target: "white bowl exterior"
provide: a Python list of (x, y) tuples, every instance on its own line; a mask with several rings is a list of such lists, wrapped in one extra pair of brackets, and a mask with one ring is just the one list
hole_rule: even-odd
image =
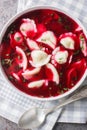
[[(48, 101), (61, 99), (66, 97), (67, 96), (68, 96), (78, 88), (79, 88), (81, 84), (82, 84), (85, 79), (87, 75), (87, 68), (86, 70), (81, 78), (73, 88), (63, 94), (59, 95), (55, 97), (42, 98), (33, 96), (31, 96), (23, 92), (15, 87), (7, 78), (7, 77), (4, 71), (3, 70), (2, 65), (1, 67), (1, 62), (0, 64), (1, 72), (3, 76), (3, 78), (4, 78), (6, 82), (8, 82), (10, 86), (12, 86), (18, 91), (19, 90), (19, 92), (22, 96), (26, 96), (32, 99), (44, 101)], [(0, 44), (1, 42), (3, 37), (7, 29), (18, 17), (22, 16), (22, 15), (34, 10), (43, 9), (51, 9), (55, 10), (59, 12), (61, 12), (68, 16), (72, 19), (77, 23), (78, 23), (78, 26), (79, 24), (81, 28), (82, 28), (85, 35), (87, 38), (87, 33), (84, 27), (79, 20), (73, 17), (71, 17), (71, 15), (62, 10), (61, 9), (49, 6), (40, 6), (36, 7), (33, 7), (23, 11), (18, 14), (17, 14), (9, 20), (2, 30), (0, 36)]]

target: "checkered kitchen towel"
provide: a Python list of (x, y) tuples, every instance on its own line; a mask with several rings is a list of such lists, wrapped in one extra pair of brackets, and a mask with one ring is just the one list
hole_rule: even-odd
[[(22, 114), (25, 111), (29, 108), (33, 107), (48, 108), (54, 106), (55, 106), (59, 103), (57, 101), (45, 102), (40, 101), (32, 100), (25, 96), (21, 96), (20, 93), (10, 86), (8, 84), (5, 80), (1, 73), (0, 74), (0, 111), (0, 115), (16, 123), (17, 123), (19, 118)], [(86, 29), (87, 27), (87, 16), (86, 18), (87, 12), (87, 0), (77, 0), (79, 1), (73, 0), (47, 0), (19, 0), (18, 4), (18, 8), (17, 12), (19, 12), (25, 9), (33, 6), (44, 5), (50, 5), (55, 7), (60, 8), (72, 14), (76, 17), (82, 22)], [(87, 119), (87, 99), (83, 99), (83, 100), (75, 102), (75, 103), (70, 104), (66, 106), (61, 116), (58, 121), (59, 122), (67, 122), (74, 123), (72, 122), (79, 123), (86, 123)], [(48, 116), (47, 121), (46, 119), (46, 124), (45, 124), (39, 129), (42, 130), (50, 130), (52, 129), (60, 114), (62, 109), (59, 109), (59, 110), (52, 114)], [(82, 84), (87, 84), (87, 78), (84, 83)]]

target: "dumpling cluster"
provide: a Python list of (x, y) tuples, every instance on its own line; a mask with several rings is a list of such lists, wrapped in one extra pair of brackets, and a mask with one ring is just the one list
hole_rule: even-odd
[[(39, 88), (47, 85), (51, 81), (55, 82), (57, 85), (60, 84), (60, 72), (62, 73), (64, 73), (60, 71), (67, 68), (64, 68), (64, 64), (65, 65), (69, 68), (67, 72), (66, 71), (67, 81), (67, 85), (70, 85), (70, 82), (72, 85), (72, 77), (77, 77), (78, 79), (78, 72), (81, 67), (85, 68), (86, 64), (84, 59), (80, 59), (80, 60), (73, 63), (72, 60), (75, 53), (79, 51), (82, 51), (83, 55), (86, 56), (87, 56), (87, 50), (85, 38), (82, 32), (79, 37), (76, 33), (78, 33), (78, 29), (74, 30), (77, 32), (75, 33), (69, 32), (61, 34), (61, 35), (57, 37), (54, 33), (54, 32), (50, 30), (46, 30), (45, 26), (43, 24), (38, 26), (36, 25), (34, 20), (28, 18), (26, 19), (22, 19), (22, 22), (19, 29), (19, 32), (15, 32), (15, 33), (10, 35), (10, 43), (13, 48), (14, 46), (16, 53), (22, 58), (16, 59), (15, 59), (17, 63), (23, 70), (21, 71), (21, 75), (25, 80), (29, 80), (29, 82), (27, 85), (28, 88)], [(13, 75), (17, 80), (21, 80), (20, 79), (19, 73), (13, 73)], [(23, 43), (26, 44), (27, 49), (27, 52), (24, 49), (23, 46), (21, 46)], [(39, 79), (35, 79), (35, 76), (40, 74)], [(43, 69), (44, 71), (44, 76), (41, 75), (42, 72)], [(79, 38), (82, 36), (83, 39)], [(29, 55), (27, 55), (27, 53), (28, 51)], [(63, 69), (59, 69), (62, 68), (63, 66)], [(38, 31), (40, 30), (41, 32)]]
[(49, 9), (42, 9), (38, 10), (34, 10), (27, 13), (21, 16), (17, 19), (8, 27), (4, 36), (2, 40), (1, 47), (2, 49), (0, 53), (1, 55), (1, 61), (2, 67), (8, 78), (16, 88), (29, 95), (44, 98), (57, 96), (68, 91), (78, 83), (84, 74), (86, 70), (87, 66), (87, 40), (83, 30), (76, 22), (66, 15), (64, 13)]

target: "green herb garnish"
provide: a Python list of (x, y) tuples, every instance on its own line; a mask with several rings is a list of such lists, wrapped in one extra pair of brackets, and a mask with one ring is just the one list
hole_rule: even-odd
[(32, 53), (29, 52), (27, 52), (26, 55), (28, 56)]
[(63, 88), (63, 90), (67, 91), (69, 89), (67, 88)]
[(60, 89), (62, 86), (62, 84), (59, 84)]
[(84, 40), (84, 38), (81, 34), (80, 36), (80, 40)]
[(18, 71), (21, 69), (21, 66), (17, 65), (16, 67), (15, 65), (15, 70)]
[(60, 76), (64, 75), (62, 74), (64, 73), (60, 72)]
[(11, 34), (15, 31), (12, 30), (8, 33)]
[(11, 80), (15, 79), (10, 75), (7, 77)]
[(26, 81), (26, 79), (24, 77), (23, 80), (24, 84)]
[(78, 51), (74, 52), (74, 56), (75, 55), (79, 54), (80, 50), (76, 50)]
[(2, 65), (5, 65), (5, 61), (3, 60), (1, 60)]
[(20, 41), (21, 38), (20, 37), (16, 37), (15, 39), (17, 42)]
[(64, 92), (64, 90), (61, 90), (61, 94), (65, 93)]
[(65, 28), (66, 30), (70, 30), (70, 26), (68, 25), (66, 25)]
[(9, 59), (2, 59), (2, 62), (1, 60), (2, 65), (9, 65), (10, 66), (11, 65), (13, 60)]
[(62, 18), (60, 16), (58, 19), (58, 23), (62, 23)]
[(82, 42), (80, 46), (81, 50), (84, 50), (84, 43)]
[(45, 42), (47, 40), (45, 39), (41, 39), (41, 41)]
[(80, 34), (80, 39), (81, 41), (80, 46), (81, 50), (84, 50), (84, 42), (85, 40), (83, 36), (81, 35)]
[(23, 28), (20, 30), (25, 31), (25, 29)]
[(51, 15), (50, 13), (50, 16), (54, 16), (53, 12)]

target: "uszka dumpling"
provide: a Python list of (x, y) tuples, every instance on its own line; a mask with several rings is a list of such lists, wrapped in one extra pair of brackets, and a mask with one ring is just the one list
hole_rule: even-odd
[(55, 60), (58, 64), (62, 64), (66, 63), (69, 55), (67, 50), (62, 49), (59, 47), (58, 47), (53, 51), (52, 55), (53, 53), (53, 60)]
[(30, 61), (29, 61), (33, 67), (40, 67), (48, 63), (50, 60), (51, 55), (49, 55), (45, 52), (41, 50), (35, 50), (31, 52), (31, 56), (32, 60)]
[(59, 64), (63, 64), (67, 62), (68, 54), (68, 52), (66, 51), (58, 51), (55, 56), (56, 63), (57, 61)]
[(39, 67), (35, 68), (31, 70), (28, 69), (23, 72), (22, 75), (24, 78), (28, 80), (29, 79), (33, 77), (31, 76), (35, 76), (34, 75), (39, 73), (41, 69), (42, 68)]
[(23, 68), (23, 71), (26, 70), (28, 62), (27, 64), (27, 58), (25, 53), (20, 47), (16, 46), (16, 51), (20, 56), (21, 54), (21, 63), (19, 60), (19, 66)]
[(53, 32), (49, 31), (46, 31), (43, 33), (42, 34), (37, 40), (38, 42), (42, 42), (42, 43), (46, 44), (53, 49), (55, 48), (57, 40)]
[(27, 38), (26, 42), (28, 46), (31, 51), (33, 50), (37, 50), (40, 49), (40, 48), (36, 42), (35, 41), (28, 38)]
[(22, 23), (20, 27), (20, 30), (23, 35), (27, 37), (32, 36), (34, 36), (37, 31), (36, 25), (34, 20), (28, 18), (26, 19), (22, 19)]
[[(64, 46), (65, 48), (73, 50), (79, 47), (76, 47), (80, 44), (79, 43), (78, 39), (75, 34), (74, 34), (70, 32), (69, 33), (65, 33), (61, 35), (60, 34), (59, 40), (60, 44)], [(78, 44), (78, 45), (77, 46), (77, 44)]]
[(86, 39), (83, 33), (81, 33), (80, 36), (80, 47), (82, 52), (84, 56), (87, 56), (87, 50)]
[(64, 37), (66, 38), (62, 38), (60, 41), (60, 42), (65, 48), (70, 49), (74, 49), (74, 44), (75, 44), (73, 39), (70, 37)]
[[(56, 84), (59, 84), (59, 75), (55, 67), (53, 67), (55, 66), (50, 63), (49, 62), (46, 66), (46, 73), (48, 80), (50, 80), (54, 82), (56, 82)], [(49, 72), (51, 73), (48, 73)]]
[(45, 80), (37, 80), (39, 81), (34, 81), (29, 83), (28, 86), (28, 88), (38, 88), (42, 87), (45, 82)]

